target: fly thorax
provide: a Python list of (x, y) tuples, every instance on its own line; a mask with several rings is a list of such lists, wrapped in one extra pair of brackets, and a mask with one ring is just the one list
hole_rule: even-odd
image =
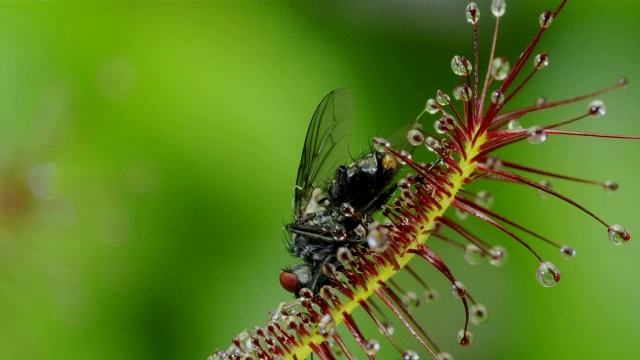
[(350, 178), (357, 174), (363, 173), (369, 175), (375, 175), (377, 171), (378, 165), (377, 159), (375, 154), (371, 153), (356, 161), (350, 164), (347, 169), (347, 177)]

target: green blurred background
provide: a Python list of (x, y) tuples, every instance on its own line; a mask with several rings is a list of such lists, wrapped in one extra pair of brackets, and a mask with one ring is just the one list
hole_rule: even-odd
[[(4, 3), (0, 5), (0, 324), (0, 359), (205, 359), (216, 347), (225, 348), (239, 331), (266, 323), (268, 310), (292, 296), (278, 286), (279, 269), (295, 261), (285, 251), (283, 225), (290, 220), (293, 186), (308, 122), (319, 100), (334, 87), (348, 87), (354, 100), (353, 154), (368, 148), (370, 136), (388, 134), (414, 118), (438, 88), (449, 92), (457, 80), (448, 66), (453, 54), (471, 56), (471, 29), (464, 18), (465, 1), (402, 1), (390, 2), (86, 3)], [(640, 294), (637, 285), (639, 248), (635, 242), (614, 248), (601, 225), (556, 199), (541, 200), (533, 189), (484, 182), (473, 185), (494, 192), (496, 210), (578, 250), (577, 258), (564, 262), (555, 250), (530, 238), (525, 239), (563, 270), (563, 281), (556, 288), (544, 289), (535, 282), (536, 260), (510, 239), (469, 219), (469, 228), (492, 243), (502, 243), (511, 253), (504, 268), (466, 265), (458, 251), (443, 244), (432, 244), (470, 290), (491, 311), (491, 321), (474, 331), (475, 343), (462, 349), (455, 342), (463, 321), (462, 307), (448, 295), (446, 283), (427, 265), (414, 265), (442, 294), (440, 301), (417, 312), (437, 341), (458, 359), (639, 359), (637, 341)], [(637, 17), (640, 1), (571, 1), (538, 46), (549, 53), (551, 65), (534, 78), (510, 106), (530, 106), (540, 94), (554, 100), (593, 91), (628, 76), (630, 88), (607, 95), (608, 116), (571, 125), (569, 129), (640, 135), (640, 77)], [(597, 187), (554, 181), (554, 186), (613, 223), (624, 223), (633, 235), (639, 232), (637, 209), (640, 198), (640, 142), (553, 137), (541, 145), (520, 144), (500, 153), (505, 158), (580, 177), (618, 180), (621, 189), (610, 196)], [(514, 62), (538, 28), (537, 15), (559, 1), (508, 1), (497, 52)], [(525, 126), (567, 119), (585, 112), (588, 101), (521, 119)], [(488, 1), (480, 0), (482, 60), (487, 57), (493, 24)], [(398, 329), (401, 344), (419, 351), (417, 343)], [(383, 339), (360, 315), (365, 334)]]

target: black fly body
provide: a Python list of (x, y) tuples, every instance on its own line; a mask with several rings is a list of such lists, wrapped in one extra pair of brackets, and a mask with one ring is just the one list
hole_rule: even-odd
[(283, 288), (297, 295), (301, 289), (307, 288), (315, 293), (330, 280), (323, 272), (325, 264), (339, 265), (336, 255), (338, 248), (346, 247), (353, 251), (367, 244), (367, 230), (372, 221), (372, 216), (390, 199), (397, 187), (394, 178), (400, 167), (397, 157), (389, 152), (373, 151), (360, 157), (347, 166), (351, 124), (351, 97), (347, 89), (336, 89), (326, 96), (315, 111), (309, 126), (298, 171), (293, 204), (294, 210), (294, 222), (285, 226), (291, 237), (289, 249), (295, 257), (302, 259), (304, 263), (287, 267), (280, 275), (280, 282)]

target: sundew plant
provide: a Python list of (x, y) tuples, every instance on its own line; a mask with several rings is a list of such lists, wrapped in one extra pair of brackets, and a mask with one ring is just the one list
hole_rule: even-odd
[[(301, 272), (286, 270), (281, 277), (282, 286), (296, 294), (296, 299), (279, 304), (269, 315), (269, 322), (241, 332), (227, 349), (216, 350), (209, 359), (304, 359), (312, 355), (320, 359), (376, 357), (382, 347), (391, 347), (401, 359), (435, 358), (439, 360), (454, 359), (438, 342), (444, 334), (426, 327), (415, 314), (417, 304), (434, 300), (438, 293), (429, 285), (430, 279), (414, 268), (414, 263), (424, 262), (430, 265), (449, 282), (452, 299), (460, 303), (462, 313), (457, 340), (462, 347), (473, 343), (472, 326), (487, 322), (491, 299), (483, 299), (484, 305), (474, 295), (472, 278), (467, 282), (457, 277), (454, 264), (439, 255), (432, 244), (440, 241), (459, 249), (468, 265), (476, 265), (485, 262), (501, 267), (508, 255), (500, 241), (515, 241), (530, 253), (531, 261), (517, 266), (531, 266), (531, 271), (542, 287), (555, 287), (562, 279), (561, 266), (547, 259), (554, 250), (565, 258), (573, 258), (577, 253), (571, 245), (546, 236), (545, 229), (530, 228), (491, 208), (492, 194), (476, 188), (482, 181), (518, 185), (538, 191), (543, 197), (556, 198), (567, 203), (601, 225), (601, 237), (618, 246), (627, 243), (632, 236), (625, 227), (555, 190), (551, 183), (557, 180), (590, 184), (610, 192), (618, 190), (618, 184), (610, 180), (585, 179), (510, 160), (507, 152), (495, 153), (521, 141), (537, 146), (551, 137), (571, 137), (621, 139), (640, 139), (636, 136), (595, 133), (566, 129), (566, 125), (606, 115), (606, 106), (600, 97), (609, 92), (628, 87), (626, 78), (616, 79), (603, 89), (558, 100), (541, 97), (528, 107), (512, 108), (508, 105), (524, 92), (531, 78), (542, 76), (545, 68), (550, 65), (550, 55), (537, 49), (540, 39), (553, 29), (567, 2), (563, 1), (554, 9), (543, 11), (538, 18), (539, 28), (517, 59), (502, 58), (499, 51), (500, 23), (507, 10), (505, 1), (493, 0), (486, 11), (474, 3), (468, 4), (464, 13), (473, 33), (472, 57), (452, 56), (450, 70), (460, 78), (451, 91), (439, 89), (418, 117), (419, 125), (411, 126), (401, 144), (379, 137), (372, 138), (372, 153), (387, 166), (403, 168), (394, 197), (380, 206), (377, 217), (366, 216), (350, 203), (331, 203), (329, 194), (337, 180), (329, 178), (316, 187), (304, 204), (310, 215), (326, 216), (331, 209), (332, 225), (324, 230), (324, 236), (340, 245), (322, 261), (306, 264), (323, 281), (311, 282)], [(565, 120), (531, 123), (547, 119), (532, 115), (571, 103), (584, 103), (584, 110)], [(496, 22), (490, 49), (479, 49), (478, 22), (489, 20)], [(470, 230), (461, 220), (472, 216), (504, 234), (499, 238), (485, 238), (478, 229)], [(336, 100), (345, 90), (338, 90), (324, 100), (315, 114), (341, 114), (343, 105)], [(364, 333), (354, 314), (361, 311), (380, 331), (375, 334)], [(415, 346), (407, 347), (394, 336), (398, 327), (405, 327), (413, 337)], [(403, 143), (426, 148), (434, 154), (428, 159), (413, 155)], [(394, 275), (405, 272), (414, 280), (412, 289), (397, 283)], [(333, 145), (336, 139), (328, 135), (319, 138), (319, 147)], [(531, 176), (542, 176), (546, 180), (534, 181)], [(313, 284), (308, 289), (300, 284)]]

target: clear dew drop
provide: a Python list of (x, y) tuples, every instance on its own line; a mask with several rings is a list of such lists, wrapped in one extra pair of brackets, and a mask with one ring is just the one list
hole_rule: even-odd
[(496, 17), (500, 17), (504, 15), (506, 10), (506, 5), (505, 0), (493, 0), (491, 4), (491, 10), (492, 14)]
[(330, 337), (334, 335), (335, 333), (335, 322), (332, 316), (328, 314), (327, 314), (325, 315), (324, 315), (319, 323), (320, 334), (324, 337)]
[(355, 210), (353, 207), (353, 206), (346, 202), (340, 204), (340, 210), (343, 216), (344, 215), (346, 217), (351, 217), (355, 215)]
[(466, 17), (468, 22), (474, 25), (476, 25), (479, 20), (480, 16), (480, 12), (478, 6), (473, 2), (472, 2), (467, 5), (466, 10)]
[(401, 150), (399, 154), (403, 157), (398, 157), (398, 161), (400, 164), (405, 165), (407, 161), (411, 161), (412, 159), (412, 154), (405, 150)]
[(401, 178), (397, 183), (397, 187), (404, 190), (409, 190), (411, 186), (410, 181), (405, 178)]
[(458, 281), (455, 281), (451, 288), (451, 294), (452, 294), (454, 298), (459, 299), (466, 297), (466, 293), (467, 291), (465, 286), (462, 282)]
[[(440, 119), (442, 126), (446, 131), (450, 131), (455, 130), (456, 126), (456, 120), (452, 117), (447, 114), (443, 114), (445, 115)], [(449, 140), (444, 139), (447, 141)]]
[(339, 241), (344, 240), (345, 240), (347, 236), (347, 232), (344, 226), (343, 226), (339, 224), (335, 224), (331, 229), (331, 234), (334, 239)]
[(299, 290), (300, 297), (301, 301), (303, 299), (312, 299), (313, 297), (313, 292), (311, 289), (307, 288), (303, 288)]
[(461, 71), (462, 63), (461, 65), (462, 59), (460, 56), (456, 55), (452, 58), (451, 64), (452, 72), (453, 70), (454, 74), (462, 76), (463, 75), (464, 75)]
[(493, 246), (488, 252), (489, 256), (488, 259), (490, 264), (497, 267), (500, 267), (504, 265), (508, 256), (508, 254), (505, 248), (501, 246)]
[(452, 93), (455, 100), (461, 100), (460, 92), (461, 90), (462, 85), (456, 85), (453, 89)]
[(542, 261), (538, 267), (536, 275), (538, 281), (542, 286), (547, 287), (552, 287), (556, 285), (560, 281), (561, 275), (559, 270), (557, 266), (553, 263), (546, 261)]
[(540, 53), (535, 56), (533, 61), (534, 63), (534, 67), (537, 69), (542, 69), (548, 66), (549, 64), (549, 59), (547, 53)]
[(365, 345), (365, 349), (364, 349), (367, 355), (374, 355), (378, 353), (380, 349), (380, 345), (378, 341), (374, 339), (369, 339)]
[(207, 360), (221, 360), (226, 358), (227, 356), (226, 354), (221, 351), (217, 350), (216, 353), (208, 357)]
[(608, 232), (609, 238), (612, 243), (616, 245), (620, 245), (625, 243), (630, 240), (630, 234), (625, 227), (619, 224), (615, 224), (608, 228)]
[(623, 88), (627, 88), (628, 86), (628, 79), (626, 78), (620, 78), (618, 81), (618, 85), (619, 85)]
[(454, 359), (453, 356), (446, 352), (441, 352), (436, 355), (435, 360), (452, 360)]
[(539, 23), (541, 27), (541, 28), (545, 29), (549, 27), (553, 21), (554, 18), (552, 12), (549, 10), (547, 10), (541, 14), (539, 18)]
[(600, 100), (593, 100), (589, 105), (589, 115), (590, 115), (594, 117), (600, 117), (606, 115), (606, 107), (604, 102)]
[[(455, 129), (456, 128), (456, 124), (454, 119), (449, 117), (442, 117), (437, 121), (433, 124), (433, 128), (435, 129), (438, 134), (445, 134)], [(443, 146), (447, 140), (446, 139), (442, 142)]]
[(395, 329), (393, 324), (387, 321), (382, 323), (384, 330), (388, 335), (393, 335)]
[(491, 76), (498, 80), (504, 80), (508, 76), (510, 69), (510, 65), (508, 61), (505, 57), (497, 57), (492, 61), (491, 70)]
[(432, 99), (428, 99), (425, 106), (425, 111), (430, 114), (434, 114), (438, 112), (439, 110), (436, 100)]
[(405, 178), (409, 184), (415, 184), (416, 182), (416, 176), (412, 173), (407, 173), (405, 176)]
[[(325, 298), (329, 298), (333, 296), (334, 294), (333, 289), (330, 287), (325, 285), (325, 286), (322, 287), (320, 291), (320, 296), (324, 297)], [(328, 272), (324, 272), (326, 276), (327, 273)]]
[[(539, 181), (539, 185), (550, 190), (553, 190), (553, 187), (552, 183), (547, 180), (543, 180), (545, 179)], [(546, 192), (540, 189), (537, 189), (538, 194), (542, 200), (547, 199), (549, 196), (550, 195)]]
[(440, 150), (441, 148), (440, 142), (436, 139), (430, 136), (427, 136), (425, 139), (425, 145), (429, 151), (435, 152)]
[(439, 296), (438, 292), (434, 289), (432, 288), (428, 288), (430, 289), (426, 289), (424, 295), (426, 304), (427, 303), (431, 303), (435, 302), (438, 298)]
[(373, 140), (374, 144), (374, 148), (377, 152), (381, 152), (383, 153), (388, 151), (386, 150), (390, 147), (390, 143), (386, 140), (382, 138), (374, 137)]
[(467, 263), (471, 265), (476, 265), (481, 263), (484, 259), (485, 253), (479, 247), (474, 244), (467, 244), (464, 251), (464, 258)]
[(383, 252), (387, 250), (389, 244), (389, 240), (387, 235), (382, 233), (379, 229), (374, 228), (369, 230), (369, 233), (367, 237), (367, 243), (369, 246), (369, 248), (375, 252)]
[(333, 278), (337, 270), (335, 265), (331, 264), (332, 263), (328, 263), (324, 265), (322, 269), (324, 275), (330, 278)]
[(460, 220), (464, 220), (467, 219), (469, 214), (466, 212), (462, 210), (458, 209), (456, 209), (455, 212), (456, 217)]
[(492, 195), (487, 191), (482, 190), (477, 193), (474, 200), (475, 203), (485, 208), (490, 209), (493, 204), (494, 199)]
[(420, 130), (416, 129), (413, 129), (407, 132), (407, 139), (409, 143), (413, 146), (418, 146), (424, 142), (424, 135)]
[(548, 104), (548, 99), (545, 97), (543, 96), (541, 96), (537, 98), (535, 104), (537, 106), (542, 106)]
[[(447, 157), (452, 154), (453, 144), (449, 139), (442, 139), (441, 145), (442, 143), (442, 146), (441, 155)], [(456, 127), (455, 122), (450, 122), (447, 126), (449, 130), (452, 130)], [(448, 119), (452, 121), (454, 120), (452, 119)]]
[(617, 190), (619, 186), (616, 182), (609, 180), (608, 180), (603, 183), (603, 187), (608, 193), (612, 193), (616, 191)]
[(295, 316), (291, 315), (283, 318), (281, 324), (285, 326), (286, 328), (290, 329), (294, 329), (298, 328), (299, 324), (299, 318)]
[(241, 347), (241, 350), (244, 351), (251, 352), (253, 349), (253, 344), (251, 340), (251, 336), (247, 330), (245, 330), (236, 336), (236, 340), (240, 343)]
[(501, 105), (504, 103), (505, 97), (503, 92), (499, 90), (495, 90), (491, 95), (491, 101), (492, 103), (497, 105)]
[(518, 119), (513, 119), (508, 122), (508, 129), (512, 130), (517, 129), (522, 129), (522, 126)]
[(441, 106), (445, 106), (449, 104), (450, 102), (450, 96), (440, 90), (438, 90), (437, 93), (436, 100)]
[(457, 55), (455, 56), (454, 56), (451, 62), (451, 66), (454, 73), (455, 74), (459, 76), (468, 76), (472, 71), (472, 67), (471, 62), (468, 61), (465, 57), (461, 57)]
[(562, 246), (560, 249), (561, 256), (565, 259), (570, 259), (576, 256), (576, 250), (570, 247), (565, 245), (566, 246)]
[(465, 84), (466, 85), (461, 85), (459, 89), (459, 94), (458, 92), (459, 97), (462, 101), (467, 102), (471, 100), (473, 93), (471, 89)]
[(348, 266), (350, 262), (353, 258), (353, 256), (348, 248), (344, 247), (340, 247), (337, 251), (336, 256), (340, 263), (344, 266)]
[(485, 165), (489, 171), (493, 172), (497, 172), (502, 171), (504, 167), (503, 163), (501, 159), (497, 157), (490, 157), (486, 159)]
[(409, 310), (413, 310), (417, 308), (420, 304), (420, 300), (418, 296), (415, 292), (409, 291), (402, 297), (402, 302)]
[(466, 346), (470, 345), (473, 341), (473, 334), (468, 330), (465, 331), (464, 329), (459, 331), (457, 337), (458, 341), (461, 346)]
[(446, 132), (442, 125), (441, 119), (434, 122), (434, 130), (439, 134), (445, 134)]
[(419, 355), (415, 351), (409, 350), (406, 351), (402, 353), (402, 359), (405, 360), (418, 360), (420, 359)]
[(529, 143), (534, 144), (539, 144), (544, 142), (547, 138), (547, 136), (546, 132), (542, 127), (538, 126), (531, 126), (527, 131), (528, 137), (527, 139)]
[(480, 304), (475, 304), (471, 306), (470, 311), (470, 320), (473, 324), (478, 325), (480, 325), (486, 322), (489, 318), (489, 314), (487, 310), (484, 305)]

